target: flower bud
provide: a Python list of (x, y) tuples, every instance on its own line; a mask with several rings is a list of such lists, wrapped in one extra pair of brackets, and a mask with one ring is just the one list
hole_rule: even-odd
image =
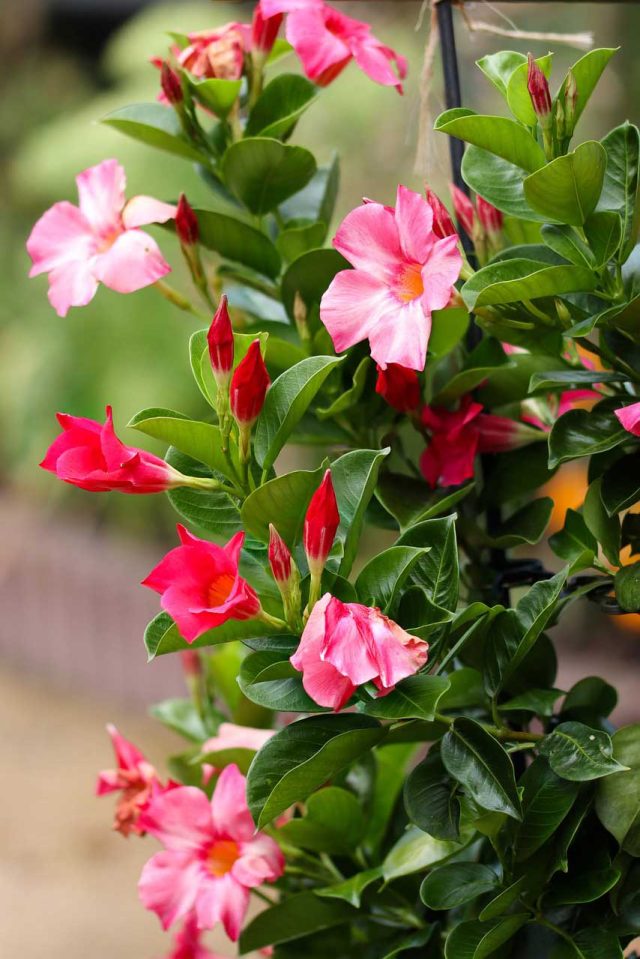
[(197, 218), (193, 209), (186, 198), (185, 194), (181, 193), (177, 207), (175, 219), (176, 231), (181, 244), (188, 246), (192, 246), (198, 243), (199, 239), (199, 227)]
[(209, 329), (207, 337), (211, 367), (219, 391), (226, 392), (231, 378), (234, 356), (234, 337), (227, 305), (227, 297), (223, 294)]
[(184, 96), (180, 79), (178, 75), (165, 60), (161, 67), (161, 88), (168, 102), (173, 105), (177, 105), (182, 103)]
[(498, 415), (481, 413), (477, 418), (476, 422), (479, 432), (478, 453), (498, 453), (516, 449), (537, 441), (546, 440), (547, 435), (543, 430), (537, 429), (522, 422)]
[(390, 363), (385, 370), (377, 366), (378, 376), (375, 389), (378, 394), (392, 407), (400, 412), (408, 412), (417, 408), (420, 404), (421, 396), (419, 379), (416, 371), (394, 363)]
[(479, 195), (477, 196), (476, 205), (478, 217), (483, 228), (489, 236), (494, 236), (501, 233), (503, 226), (503, 213)]
[(197, 679), (200, 675), (202, 670), (200, 659), (198, 652), (194, 650), (185, 650), (180, 652), (181, 663), (184, 675), (187, 680)]
[(339, 513), (331, 476), (331, 472), (328, 468), (321, 483), (311, 499), (305, 518), (303, 536), (303, 543), (312, 576), (320, 576), (333, 544), (340, 521)]
[(456, 229), (446, 207), (435, 193), (427, 187), (426, 192), (426, 198), (433, 211), (433, 233), (439, 238), (443, 238), (457, 233)]
[(548, 82), (546, 77), (539, 65), (536, 62), (532, 54), (528, 54), (528, 68), (527, 87), (530, 95), (533, 108), (543, 128), (548, 128), (550, 122), (552, 110), (552, 101)]
[(474, 234), (476, 223), (476, 215), (473, 204), (467, 195), (459, 188), (455, 184), (451, 184), (450, 187), (456, 217), (460, 225), (471, 238)]
[(239, 451), (241, 462), (245, 463), (249, 462), (249, 449), (251, 428), (262, 410), (267, 390), (270, 384), (270, 378), (261, 354), (260, 341), (257, 339), (252, 342), (246, 355), (238, 365), (231, 379), (230, 392), (230, 401), (231, 411), (239, 429)]
[(269, 560), (273, 576), (282, 597), (287, 622), (294, 630), (300, 626), (300, 607), (301, 603), (299, 583), (300, 579), (297, 567), (286, 544), (274, 526), (270, 523), (269, 527), (270, 535), (268, 553)]
[(568, 72), (564, 89), (564, 104), (565, 136), (572, 137), (576, 123), (576, 111), (578, 92), (577, 84), (575, 76), (571, 68)]
[(279, 14), (269, 17), (264, 17), (262, 13), (260, 3), (258, 3), (255, 8), (252, 23), (252, 46), (263, 55), (268, 55), (271, 51), (273, 47), (283, 19), (283, 14)]

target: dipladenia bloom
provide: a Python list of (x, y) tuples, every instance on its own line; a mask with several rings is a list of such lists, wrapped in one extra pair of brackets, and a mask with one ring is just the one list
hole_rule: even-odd
[(372, 357), (383, 369), (392, 362), (420, 372), (425, 366), (432, 311), (446, 307), (462, 266), (457, 235), (438, 238), (433, 231), (433, 211), (428, 202), (418, 194), (399, 185), (395, 209), (373, 202), (367, 202), (347, 215), (336, 235), (333, 245), (356, 267), (337, 274), (321, 300), (321, 318), (330, 333), (337, 352), (342, 352), (364, 339), (369, 340)]
[(327, 593), (313, 607), (296, 652), (291, 658), (292, 665), (303, 674), (303, 686), (311, 698), (319, 705), (337, 710), (342, 708), (361, 684), (373, 682), (382, 696), (390, 692), (399, 681), (416, 673), (427, 661), (428, 643), (409, 634), (377, 609), (354, 603), (344, 603)]
[(187, 916), (182, 927), (175, 936), (172, 950), (166, 959), (224, 959), (226, 958), (208, 949), (202, 942), (202, 932), (198, 927), (197, 918), (193, 912)]
[(408, 369), (397, 364), (390, 364), (384, 369), (377, 367), (378, 375), (375, 390), (391, 406), (399, 412), (408, 412), (417, 408), (420, 404), (421, 394), (418, 376), (415, 370)]
[(615, 415), (625, 430), (636, 436), (640, 436), (640, 402), (638, 402), (615, 410)]
[(214, 30), (204, 30), (187, 34), (189, 44), (177, 53), (177, 62), (197, 78), (238, 80), (242, 76), (244, 65), (244, 56), (252, 47), (252, 31), (250, 25), (236, 22), (232, 22)]
[(121, 793), (117, 803), (113, 828), (126, 837), (133, 831), (139, 833), (144, 831), (139, 824), (139, 817), (147, 805), (154, 791), (161, 791), (162, 787), (155, 769), (135, 746), (121, 735), (111, 723), (106, 727), (112, 741), (116, 762), (116, 768), (102, 771), (99, 775), (96, 785), (96, 795), (101, 796), (117, 792)]
[(32, 260), (31, 277), (44, 273), (49, 273), (49, 300), (59, 316), (65, 316), (70, 307), (87, 305), (95, 295), (99, 282), (120, 293), (130, 293), (154, 283), (170, 271), (154, 239), (138, 228), (153, 223), (164, 223), (175, 216), (175, 206), (144, 196), (137, 196), (125, 203), (126, 176), (123, 168), (115, 159), (108, 159), (78, 175), (76, 179), (79, 197), (79, 207), (65, 201), (54, 204), (36, 223), (27, 241), (27, 250)]
[(87, 418), (58, 413), (57, 418), (63, 431), (51, 445), (39, 466), (53, 473), (63, 481), (92, 492), (115, 491), (131, 494), (155, 493), (190, 483), (190, 479), (177, 471), (160, 458), (146, 451), (125, 445), (116, 435), (113, 425), (112, 409), (109, 405), (106, 409), (106, 420), (104, 424)]
[(480, 222), (489, 237), (494, 237), (502, 232), (503, 224), (503, 214), (496, 208), (482, 197), (478, 195), (476, 201), (477, 214)]
[(251, 889), (280, 878), (284, 870), (284, 858), (277, 843), (264, 833), (256, 832), (246, 801), (246, 782), (236, 765), (229, 765), (221, 774), (211, 801), (200, 788), (186, 786), (177, 788), (155, 798), (140, 818), (141, 826), (164, 845), (165, 849), (154, 855), (144, 867), (139, 884), (139, 894), (144, 906), (158, 915), (165, 929), (194, 912), (198, 929), (212, 929), (219, 921), (233, 942), (238, 939), (247, 910)]
[(159, 60), (153, 62), (160, 68), (161, 73), (160, 78), (162, 94), (162, 98), (168, 103), (174, 106), (181, 104), (184, 99), (184, 95), (180, 78), (167, 61)]
[(283, 19), (283, 14), (281, 13), (268, 17), (265, 16), (260, 2), (258, 2), (254, 10), (251, 28), (252, 32), (251, 37), (253, 50), (263, 59), (270, 53), (273, 47)]
[(318, 85), (325, 86), (332, 82), (352, 60), (374, 81), (383, 85), (393, 86), (402, 94), (402, 82), (407, 72), (407, 60), (373, 36), (370, 24), (349, 17), (320, 0), (260, 0), (260, 8), (265, 18), (287, 12), (286, 37), (299, 57), (306, 75)]
[(182, 545), (171, 550), (141, 584), (161, 594), (161, 607), (174, 619), (183, 638), (191, 644), (207, 630), (212, 629), (231, 619), (244, 620), (261, 614), (260, 600), (254, 590), (239, 574), (238, 564), (245, 534), (239, 531), (224, 547), (199, 538), (178, 523), (177, 529)]

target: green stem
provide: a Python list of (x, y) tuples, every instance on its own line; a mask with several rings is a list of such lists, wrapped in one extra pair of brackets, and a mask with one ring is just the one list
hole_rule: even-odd
[(184, 486), (195, 489), (209, 491), (219, 491), (224, 492), (233, 497), (241, 500), (244, 498), (242, 493), (237, 488), (212, 478), (191, 476), (183, 475), (180, 482), (176, 482), (175, 486)]
[(152, 285), (160, 292), (163, 297), (183, 311), (191, 313), (206, 323), (209, 323), (209, 318), (199, 310), (195, 306), (190, 300), (163, 280), (158, 280)]
[(277, 901), (273, 899), (261, 890), (255, 887), (251, 891), (252, 893), (268, 905), (273, 906), (277, 904)]
[(320, 859), (323, 865), (332, 875), (337, 881), (343, 881), (345, 877), (335, 865), (327, 853), (320, 853)]
[[(520, 741), (534, 744), (543, 739), (546, 734), (527, 731), (512, 730), (507, 727), (498, 728), (489, 724), (481, 723), (484, 729), (496, 738), (502, 741)], [(453, 725), (455, 719), (442, 713), (436, 712), (433, 718), (438, 722), (448, 725)]]
[(260, 613), (257, 615), (257, 619), (278, 629), (288, 631), (288, 626), (285, 621), (277, 617), (272, 616), (262, 609)]

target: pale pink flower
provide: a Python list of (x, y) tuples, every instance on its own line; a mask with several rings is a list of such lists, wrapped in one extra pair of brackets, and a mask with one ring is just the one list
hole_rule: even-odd
[(255, 728), (226, 722), (220, 724), (216, 735), (205, 742), (202, 747), (202, 753), (216, 752), (240, 748), (257, 751), (275, 734), (275, 730)]
[(165, 930), (193, 911), (199, 929), (208, 929), (221, 922), (230, 939), (237, 941), (247, 911), (251, 889), (280, 878), (284, 870), (284, 858), (277, 843), (264, 833), (256, 832), (246, 801), (246, 781), (235, 765), (229, 765), (221, 774), (211, 801), (198, 787), (186, 786), (177, 788), (155, 798), (141, 816), (140, 825), (163, 843), (165, 849), (155, 854), (144, 867), (139, 884), (139, 893), (144, 906), (158, 915)]
[(287, 12), (286, 37), (297, 53), (307, 76), (320, 86), (325, 86), (334, 80), (353, 58), (364, 73), (379, 84), (393, 86), (402, 94), (402, 82), (407, 72), (407, 62), (405, 58), (378, 40), (373, 34), (369, 24), (349, 17), (320, 0), (260, 0), (260, 10), (264, 18)]
[(129, 293), (152, 284), (171, 271), (154, 240), (138, 227), (154, 223), (163, 223), (175, 216), (175, 206), (141, 195), (125, 202), (125, 170), (115, 159), (107, 159), (81, 173), (76, 178), (79, 197), (79, 207), (67, 201), (55, 203), (36, 223), (27, 241), (27, 250), (33, 263), (29, 276), (49, 273), (49, 299), (59, 316), (65, 316), (71, 306), (84, 306), (92, 300), (99, 282), (118, 292)]
[(303, 673), (303, 686), (311, 698), (320, 705), (338, 710), (344, 706), (358, 686), (372, 681), (382, 696), (390, 692), (399, 681), (416, 673), (427, 661), (428, 643), (409, 634), (377, 609), (354, 603), (344, 603), (327, 593), (314, 605), (302, 635), (299, 647), (291, 659), (292, 666)]
[(321, 300), (321, 318), (332, 338), (336, 351), (341, 352), (368, 338), (372, 356), (382, 369), (392, 362), (420, 372), (424, 367), (431, 328), (431, 312), (447, 306), (462, 265), (457, 235), (437, 238), (433, 231), (433, 211), (426, 199), (403, 186), (398, 186), (396, 209), (369, 201), (347, 215), (336, 235), (333, 245), (356, 267), (337, 274)]
[(640, 401), (615, 410), (615, 414), (624, 429), (636, 436), (640, 436)]
[(142, 811), (147, 805), (154, 791), (162, 789), (156, 770), (136, 747), (119, 733), (114, 725), (108, 724), (107, 730), (111, 738), (116, 760), (117, 768), (103, 771), (99, 774), (96, 786), (96, 795), (101, 796), (117, 792), (121, 793), (117, 803), (113, 828), (126, 837), (133, 831), (139, 833), (143, 832), (139, 824), (139, 818)]

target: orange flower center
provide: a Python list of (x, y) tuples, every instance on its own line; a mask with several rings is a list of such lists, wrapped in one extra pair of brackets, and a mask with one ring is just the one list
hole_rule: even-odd
[(222, 604), (228, 597), (232, 589), (234, 582), (234, 576), (229, 573), (224, 573), (219, 575), (210, 583), (207, 593), (207, 602), (209, 607), (216, 607)]
[(210, 873), (217, 877), (223, 876), (229, 872), (240, 855), (240, 850), (238, 844), (232, 840), (219, 840), (214, 842), (209, 851), (207, 858), (207, 863)]
[(396, 286), (396, 293), (401, 300), (408, 302), (420, 297), (424, 292), (424, 286), (421, 273), (422, 267), (417, 262), (404, 267), (399, 274)]

